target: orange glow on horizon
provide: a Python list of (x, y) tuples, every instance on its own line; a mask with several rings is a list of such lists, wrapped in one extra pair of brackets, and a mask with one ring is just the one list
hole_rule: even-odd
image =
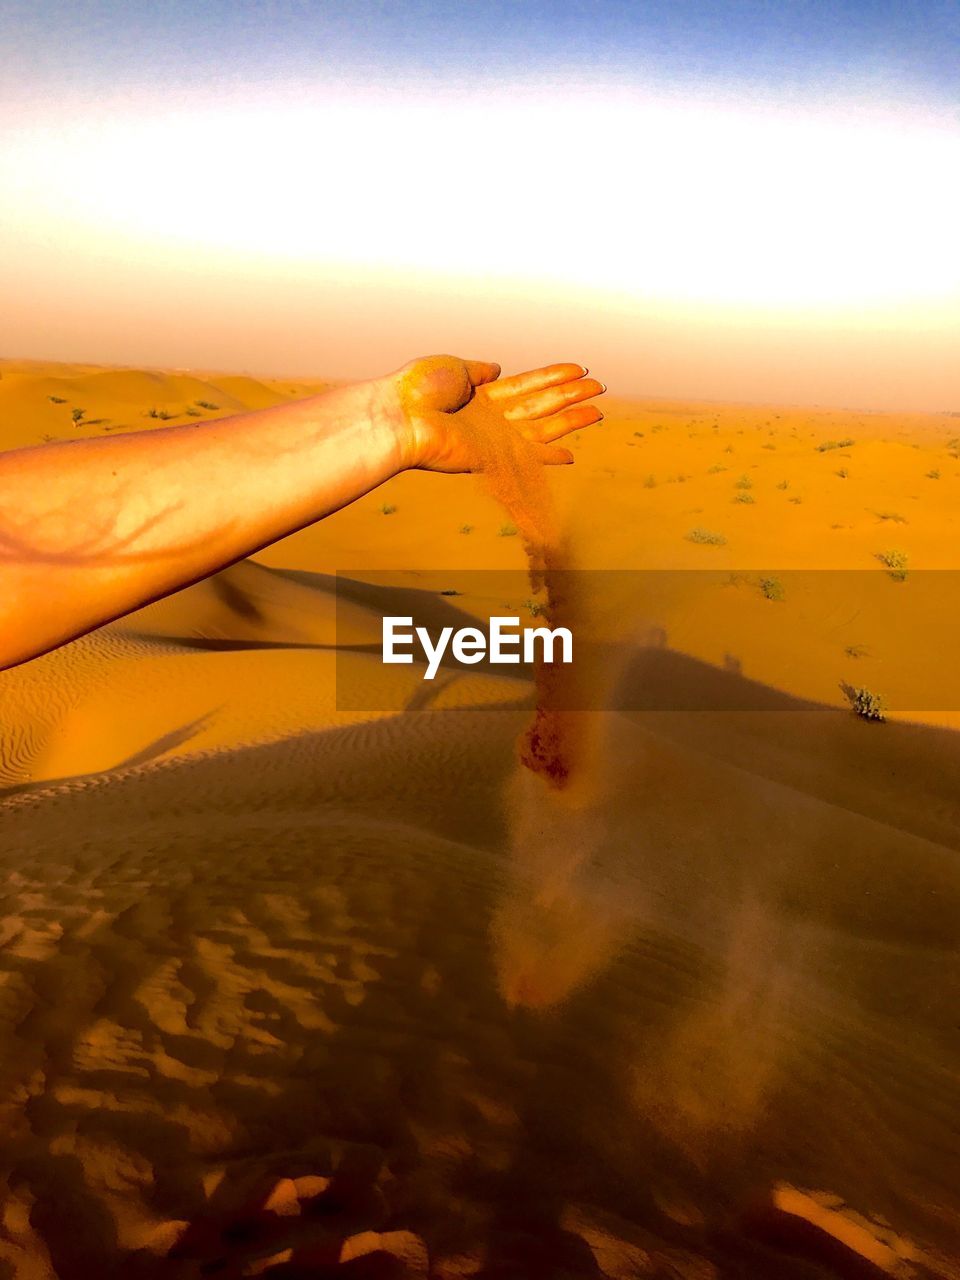
[(71, 117), (67, 111), (20, 123), (0, 149), (0, 177), (8, 194), (7, 233), (0, 260), (18, 305), (3, 319), (7, 352), (133, 363), (170, 363), (348, 376), (374, 372), (424, 350), (456, 350), (518, 364), (581, 354), (627, 392), (939, 409), (956, 407), (960, 386), (951, 353), (960, 317), (960, 258), (955, 249), (954, 217), (960, 198), (960, 131), (942, 122), (853, 103), (812, 109), (672, 99), (624, 91), (556, 93), (543, 88), (517, 95), (274, 94), (241, 103), (197, 97), (173, 110), (150, 99)]

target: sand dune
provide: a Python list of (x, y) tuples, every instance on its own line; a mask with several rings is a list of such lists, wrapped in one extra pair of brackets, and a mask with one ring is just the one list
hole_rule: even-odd
[[(795, 591), (768, 601), (749, 574), (839, 566), (874, 571), (892, 510), (912, 568), (952, 568), (950, 541), (959, 467), (948, 420), (663, 403), (615, 406), (603, 428), (577, 441), (578, 466), (556, 480), (581, 564), (597, 569), (714, 566), (748, 576), (724, 594), (664, 603), (655, 637), (642, 643), (634, 600), (614, 598), (597, 626), (625, 628), (620, 688), (656, 689), (661, 708), (591, 713), (590, 783), (560, 800), (515, 765), (515, 740), (529, 713), (530, 684), (481, 669), (424, 693), (417, 670), (383, 667), (374, 652), (384, 607), (428, 600), (436, 618), (470, 615), (478, 569), (512, 572), (523, 556), (491, 500), (469, 480), (406, 475), (380, 494), (214, 578), (0, 678), (0, 1271), (12, 1277), (320, 1275), (463, 1277), (960, 1277), (959, 739), (933, 692), (919, 712), (875, 725), (853, 716), (837, 686), (858, 670), (888, 693), (911, 662), (911, 627), (869, 630), (862, 615), (828, 633)], [(0, 366), (0, 440), (26, 444), (71, 403), (141, 427), (146, 408), (203, 399), (226, 408), (297, 390), (292, 384), (7, 363)], [(936, 600), (916, 591), (913, 627), (934, 624)], [(695, 524), (724, 533), (721, 545), (688, 541)], [(360, 691), (365, 711), (338, 708), (337, 689)], [(351, 571), (337, 609), (331, 576)], [(681, 710), (692, 689), (709, 711)], [(947, 674), (926, 668), (924, 694)]]

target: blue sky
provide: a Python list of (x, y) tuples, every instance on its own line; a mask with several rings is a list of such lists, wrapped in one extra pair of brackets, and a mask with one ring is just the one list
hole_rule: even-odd
[(728, 0), (707, 3), (684, 0), (552, 0), (551, 4), (493, 0), (464, 5), (423, 0), (114, 0), (0, 0), (0, 17), (8, 83), (29, 94), (150, 83), (174, 88), (198, 82), (357, 79), (361, 82), (419, 79), (575, 78), (755, 86), (802, 97), (852, 86), (882, 95), (955, 104), (960, 96), (960, 6), (955, 0)]

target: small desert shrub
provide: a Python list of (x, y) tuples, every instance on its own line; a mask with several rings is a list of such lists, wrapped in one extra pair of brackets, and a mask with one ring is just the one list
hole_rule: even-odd
[(698, 526), (691, 530), (686, 536), (688, 540), (695, 543), (707, 545), (720, 546), (726, 544), (726, 539), (723, 534), (703, 528)]
[(530, 599), (524, 602), (524, 606), (533, 618), (546, 614), (547, 610), (545, 604), (532, 599)]
[(907, 518), (898, 513), (890, 511), (880, 511), (875, 513), (877, 517), (880, 521), (905, 524), (907, 522)]
[(724, 472), (728, 469), (720, 464), (716, 464), (708, 468), (707, 474), (716, 474)]
[(201, 412), (198, 408), (190, 407), (185, 411), (188, 416), (194, 417), (198, 417), (202, 416)]
[(789, 480), (783, 480), (777, 484), (778, 490), (785, 490), (789, 488)]
[(516, 536), (518, 532), (517, 527), (512, 523), (505, 523), (499, 530), (498, 536), (503, 537), (509, 537)]
[(748, 490), (752, 488), (752, 481), (747, 475), (742, 475), (735, 483), (734, 488), (741, 490)]
[(198, 408), (211, 411), (216, 411), (219, 407), (217, 404), (203, 400), (198, 400), (194, 402)]
[(931, 469), (927, 474), (927, 478), (934, 480), (938, 480), (942, 477), (939, 469)]
[(86, 412), (83, 409), (75, 408), (71, 411), (71, 415), (74, 425), (78, 425), (82, 422)]
[(176, 416), (167, 410), (151, 407), (145, 414), (148, 418), (163, 420), (169, 420)]
[(785, 594), (783, 586), (779, 579), (764, 577), (759, 580), (759, 588), (763, 596), (767, 599), (773, 601), (781, 601), (785, 599)]
[(856, 660), (866, 656), (868, 651), (864, 645), (848, 645), (844, 651), (846, 656)]
[(473, 532), (475, 526), (468, 524), (464, 524), (459, 528), (459, 533), (463, 535), (467, 535)]
[(655, 476), (649, 474), (644, 482), (644, 488), (651, 488), (656, 487), (657, 483)]
[(798, 505), (802, 504), (802, 498), (799, 496), (792, 496), (787, 500), (794, 505)]
[(49, 395), (48, 398), (49, 401), (54, 404), (63, 404), (67, 402), (65, 398), (53, 395)]
[(849, 477), (849, 473), (846, 468), (842, 468), (837, 470), (835, 474), (840, 478), (845, 479)]
[(776, 451), (777, 447), (774, 443), (764, 443), (761, 447), (766, 450), (772, 451)]
[(901, 581), (905, 580), (907, 576), (908, 557), (906, 552), (898, 549), (894, 549), (878, 553), (876, 558), (890, 570), (890, 576), (896, 580)]
[(733, 453), (734, 449), (732, 445), (727, 445), (729, 446), (725, 446), (724, 451), (726, 453)]
[(736, 503), (752, 504), (756, 501), (751, 493), (744, 491), (740, 491), (735, 496), (733, 500)]
[(847, 685), (842, 685), (843, 690), (847, 697), (854, 712), (860, 717), (870, 721), (885, 722), (887, 709), (883, 697), (864, 687), (854, 687)]
[(388, 516), (396, 513), (397, 509), (396, 505), (384, 502), (379, 509), (382, 515)]
[(816, 446), (817, 451), (822, 452), (826, 452), (832, 450), (845, 448), (855, 445), (855, 440), (848, 438), (839, 441), (831, 440), (826, 441)]
[(638, 431), (634, 431), (633, 434), (635, 438), (644, 438), (644, 432)]
[(461, 594), (457, 589), (442, 589), (438, 592), (441, 596), (450, 597), (455, 597)]

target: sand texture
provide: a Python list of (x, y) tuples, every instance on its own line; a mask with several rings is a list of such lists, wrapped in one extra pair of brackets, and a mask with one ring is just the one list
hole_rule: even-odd
[[(583, 779), (559, 795), (517, 765), (517, 740), (530, 717), (530, 683), (481, 668), (426, 693), (415, 668), (383, 668), (377, 655), (385, 591), (364, 589), (364, 575), (386, 570), (441, 607), (471, 612), (470, 571), (522, 569), (521, 539), (503, 531), (505, 516), (472, 478), (406, 475), (320, 525), (65, 648), (0, 676), (0, 1280), (108, 1277), (579, 1277), (780, 1280), (960, 1277), (960, 705), (937, 705), (957, 658), (946, 643), (918, 664), (913, 647), (951, 619), (920, 570), (959, 568), (960, 419), (769, 407), (612, 401), (604, 424), (573, 441), (578, 465), (551, 478), (578, 568), (628, 570), (714, 568), (729, 576), (697, 602), (593, 601), (591, 617), (622, 646), (618, 680), (660, 690), (662, 709), (591, 713)], [(0, 361), (0, 446), (11, 447), (235, 412), (318, 389), (289, 381)], [(905, 602), (892, 621), (840, 599), (814, 609), (789, 575), (828, 568), (874, 574)], [(883, 724), (853, 714), (842, 683), (878, 689), (896, 708)], [(893, 582), (876, 556), (904, 551), (913, 578)], [(340, 570), (360, 584), (336, 613), (332, 575)], [(376, 709), (337, 710), (337, 680)], [(785, 591), (765, 595), (758, 576), (775, 574)], [(713, 710), (687, 710), (690, 689)]]

